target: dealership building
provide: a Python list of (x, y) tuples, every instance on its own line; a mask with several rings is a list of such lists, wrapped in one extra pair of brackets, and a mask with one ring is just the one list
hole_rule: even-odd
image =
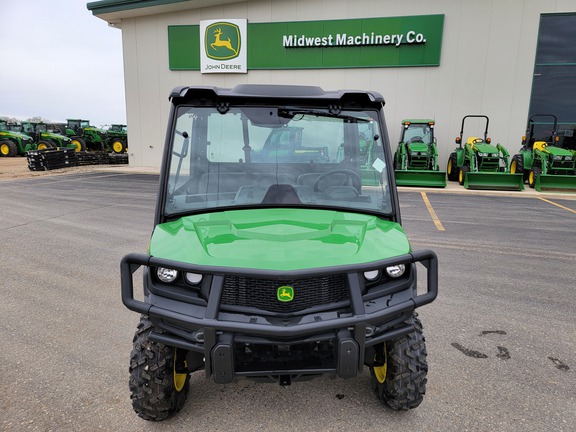
[[(446, 161), (460, 132), (463, 115), (484, 115), (489, 117), (489, 135), (494, 143), (502, 143), (512, 155), (519, 149), (529, 116), (533, 114), (554, 114), (558, 120), (558, 135), (567, 146), (574, 146), (576, 117), (576, 0), (570, 0), (153, 0), (102, 0), (88, 3), (87, 7), (96, 16), (122, 32), (130, 164), (137, 167), (156, 167), (160, 165), (169, 110), (169, 94), (176, 85), (232, 87), (244, 83), (315, 85), (327, 90), (344, 89), (377, 90), (386, 100), (385, 112), (393, 151), (399, 138), (401, 121), (408, 118), (435, 119), (440, 161)], [(477, 120), (467, 125), (463, 135), (483, 136), (484, 124)]]

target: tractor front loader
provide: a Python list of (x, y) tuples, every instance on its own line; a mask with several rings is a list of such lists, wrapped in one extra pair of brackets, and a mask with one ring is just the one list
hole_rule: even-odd
[(411, 186), (446, 187), (446, 171), (439, 171), (438, 160), (438, 156), (436, 140), (434, 136), (434, 128), (435, 122), (432, 120), (407, 119), (402, 121), (402, 128), (400, 140), (397, 147), (394, 158), (394, 172), (397, 186)]
[[(558, 146), (557, 125), (557, 116), (550, 114), (534, 114), (529, 117), (526, 132), (522, 140), (522, 145), (518, 154), (514, 155), (511, 164), (511, 172), (522, 174), (523, 180), (528, 182), (529, 186), (539, 191), (576, 191), (576, 152)], [(546, 117), (550, 119), (552, 124), (552, 130), (538, 132), (539, 126), (548, 124), (551, 122), (535, 122), (537, 117)]]
[[(517, 173), (511, 173), (509, 169), (509, 154), (505, 147), (500, 144), (493, 145), (488, 135), (489, 118), (484, 115), (468, 115), (463, 117), (460, 135), (455, 139), (458, 146), (450, 155), (447, 165), (447, 176), (449, 181), (457, 181), (467, 189), (508, 190), (516, 190), (520, 191), (524, 189), (522, 175)], [(470, 136), (463, 145), (463, 136), (465, 121), (469, 118), (485, 118), (485, 129), (483, 138)]]

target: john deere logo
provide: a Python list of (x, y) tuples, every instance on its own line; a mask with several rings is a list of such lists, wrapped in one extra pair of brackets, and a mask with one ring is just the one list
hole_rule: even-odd
[(236, 58), (239, 55), (241, 43), (241, 37), (240, 28), (235, 24), (227, 22), (218, 22), (206, 27), (205, 39), (205, 52), (208, 57), (215, 60), (227, 60)]
[(290, 286), (282, 286), (277, 288), (277, 299), (282, 302), (291, 302), (294, 298), (294, 288)]

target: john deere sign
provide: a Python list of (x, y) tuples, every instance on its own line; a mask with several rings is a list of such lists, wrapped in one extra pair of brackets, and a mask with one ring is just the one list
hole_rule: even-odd
[[(238, 72), (231, 62), (235, 53), (245, 51), (247, 58), (247, 69), (289, 69), (428, 66), (438, 66), (440, 62), (444, 15), (415, 16), (342, 20), (259, 23), (246, 24), (246, 36), (233, 26), (236, 20), (202, 22), (200, 26), (168, 26), (169, 54), (169, 66), (171, 70), (201, 70), (205, 72)], [(205, 69), (205, 58), (212, 62), (212, 70)]]
[(246, 20), (212, 20), (210, 21), (201, 21), (200, 25), (201, 45), (201, 71), (205, 73), (227, 72), (238, 73), (243, 73), (247, 72), (246, 59), (246, 50), (243, 43), (246, 33)]

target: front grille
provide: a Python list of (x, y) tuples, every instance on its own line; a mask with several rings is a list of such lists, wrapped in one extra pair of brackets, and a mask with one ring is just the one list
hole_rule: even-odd
[[(252, 307), (276, 313), (289, 313), (303, 310), (312, 307), (338, 302), (349, 298), (348, 284), (346, 274), (333, 275), (311, 278), (287, 280), (278, 280), (262, 279), (240, 276), (229, 276), (225, 277), (221, 304), (225, 305), (245, 307)], [(289, 302), (282, 302), (277, 299), (277, 289), (283, 286), (291, 286), (294, 290), (294, 299)]]
[(564, 161), (566, 160), (559, 161), (555, 160), (552, 164), (552, 169), (564, 169), (568, 170), (572, 168), (573, 166), (573, 162), (571, 161)]

